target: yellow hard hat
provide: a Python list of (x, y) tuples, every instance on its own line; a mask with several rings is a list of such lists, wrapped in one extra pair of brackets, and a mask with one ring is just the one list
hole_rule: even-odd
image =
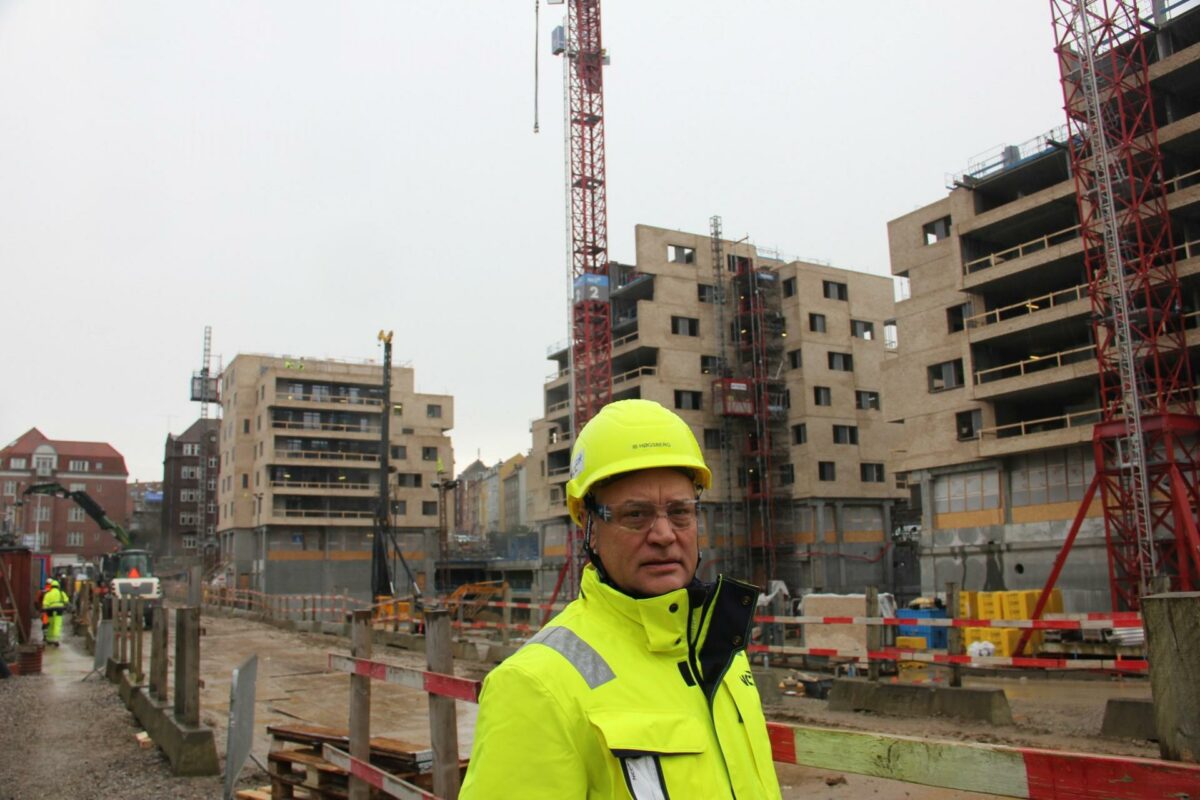
[(568, 511), (576, 524), (582, 525), (584, 499), (596, 483), (620, 474), (640, 470), (675, 466), (690, 471), (697, 486), (706, 490), (711, 484), (711, 472), (705, 463), (698, 443), (688, 424), (676, 414), (654, 401), (634, 399), (613, 402), (605, 406), (581, 430), (572, 449), (570, 478), (566, 485)]

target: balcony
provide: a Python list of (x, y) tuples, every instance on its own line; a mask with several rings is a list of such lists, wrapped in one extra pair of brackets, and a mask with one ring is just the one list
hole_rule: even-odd
[(285, 519), (295, 522), (322, 524), (334, 523), (369, 526), (373, 524), (374, 512), (369, 510), (300, 509), (275, 509), (272, 514), (274, 518)]
[[(1083, 377), (1094, 378), (1097, 373), (1095, 364), (1096, 348), (1094, 343), (1044, 355), (1032, 355), (1027, 358), (974, 372), (973, 377), (975, 388), (974, 395), (975, 399), (985, 399), (1057, 382), (1072, 380)], [(1074, 367), (1058, 375), (1045, 373), (1066, 367)]]
[(369, 453), (320, 450), (275, 449), (274, 453), (277, 460), (284, 461), (294, 460), (307, 461), (315, 460), (329, 462), (346, 461), (358, 463), (379, 463), (379, 454)]
[(377, 493), (377, 488), (370, 483), (332, 480), (334, 481), (314, 481), (288, 480), (273, 480), (268, 483), (277, 493), (309, 495), (324, 494), (331, 492), (354, 494), (366, 493), (371, 494)]
[(992, 457), (1027, 451), (1033, 448), (1058, 447), (1090, 441), (1093, 425), (1101, 420), (1101, 410), (1094, 409), (979, 429), (979, 455), (985, 457)]
[(334, 432), (350, 434), (356, 434), (378, 438), (382, 429), (378, 424), (356, 424), (323, 422), (314, 424), (310, 422), (278, 420), (273, 420), (271, 424), (272, 429), (302, 433), (310, 433), (317, 434), (325, 432)]
[(982, 257), (963, 263), (963, 275), (969, 276), (977, 272), (995, 267), (999, 265), (1025, 257), (1034, 253), (1045, 251), (1054, 246), (1078, 240), (1080, 236), (1080, 225), (1076, 225), (1047, 234), (1006, 249), (988, 254)]
[(639, 337), (639, 333), (636, 330), (630, 333), (615, 339), (611, 342), (611, 347), (614, 352), (620, 348), (638, 341)]
[(375, 411), (382, 408), (383, 402), (378, 398), (363, 396), (336, 395), (328, 393), (306, 393), (276, 392), (275, 397), (276, 404), (285, 405), (310, 406), (314, 404), (336, 408), (343, 408), (350, 406), (363, 409), (365, 411)]
[(637, 380), (644, 377), (657, 375), (657, 368), (652, 366), (644, 366), (616, 375), (612, 377), (612, 385), (614, 389), (619, 385)]

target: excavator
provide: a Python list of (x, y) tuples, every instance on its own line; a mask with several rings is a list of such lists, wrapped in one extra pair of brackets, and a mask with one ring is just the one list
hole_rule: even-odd
[(153, 559), (150, 551), (133, 548), (131, 537), (124, 528), (109, 518), (102, 506), (82, 490), (70, 490), (59, 483), (35, 483), (24, 490), (23, 495), (44, 495), (72, 500), (104, 530), (112, 534), (121, 546), (119, 551), (102, 556), (98, 565), (99, 571), (98, 587), (103, 597), (104, 616), (111, 617), (111, 599), (139, 598), (145, 601), (145, 618), (149, 620), (153, 606), (162, 603), (162, 593), (159, 579), (153, 576)]

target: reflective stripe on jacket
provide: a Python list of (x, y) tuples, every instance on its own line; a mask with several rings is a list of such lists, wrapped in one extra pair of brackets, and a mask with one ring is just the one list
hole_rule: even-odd
[(721, 577), (714, 586), (695, 585), (659, 597), (635, 600), (602, 583), (590, 564), (584, 572), (580, 597), (514, 655), (491, 672), (484, 683), (469, 770), (460, 797), (469, 800), (516, 797), (553, 799), (646, 798), (760, 800), (780, 797), (761, 701), (744, 651), (758, 589)]

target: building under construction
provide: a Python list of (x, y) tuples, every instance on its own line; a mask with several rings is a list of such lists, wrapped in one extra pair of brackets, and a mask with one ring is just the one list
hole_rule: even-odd
[[(453, 455), (448, 432), (455, 420), (452, 396), (416, 392), (412, 367), (393, 366), (389, 396), (384, 395), (382, 364), (239, 353), (221, 375), (220, 469), (217, 493), (221, 553), (233, 586), (276, 594), (346, 594), (366, 599), (371, 592), (372, 537), (378, 529), (381, 465), (388, 465), (388, 522), (404, 554), (418, 563), (413, 573), (427, 574), (436, 556), (441, 497), (438, 487), (440, 476), (453, 473)], [(397, 592), (408, 595), (408, 574), (401, 568), (393, 570)], [(388, 451), (382, 452), (383, 431), (387, 431)]]
[(903, 423), (904, 441), (894, 468), (907, 473), (921, 500), (921, 585), (932, 592), (951, 579), (970, 589), (1041, 589), (1072, 531), (1078, 535), (1058, 579), (1069, 611), (1136, 607), (1140, 587), (1152, 573), (1195, 576), (1195, 457), (1194, 381), (1200, 293), (1200, 17), (1196, 4), (1155, 5), (1154, 20), (1138, 20), (1134, 3), (1114, 4), (1106, 20), (1074, 3), (1054, 2), (1053, 11), (1068, 124), (1021, 145), (1007, 146), (978, 159), (951, 179), (948, 196), (889, 223), (892, 273), (910, 280), (912, 296), (895, 307), (900, 345), (886, 364), (887, 420)]
[[(899, 442), (900, 427), (886, 423), (887, 396), (881, 383), (882, 365), (892, 344), (886, 334), (893, 316), (893, 280), (819, 264), (763, 256), (750, 244), (727, 241), (714, 217), (707, 235), (642, 226), (636, 227), (636, 265), (610, 264), (612, 399), (648, 398), (676, 411), (692, 426), (714, 476), (712, 489), (705, 493), (701, 521), (702, 579), (721, 571), (763, 584), (782, 579), (792, 590), (856, 591), (869, 584), (912, 593), (909, 571), (895, 572), (896, 552), (891, 546), (895, 504), (909, 495), (887, 464)], [(526, 463), (531, 520), (542, 536), (542, 596), (546, 596), (567, 555), (570, 538), (565, 493), (572, 437), (570, 346), (564, 342), (547, 353), (557, 367), (544, 386), (545, 414), (532, 423), (532, 451)]]

